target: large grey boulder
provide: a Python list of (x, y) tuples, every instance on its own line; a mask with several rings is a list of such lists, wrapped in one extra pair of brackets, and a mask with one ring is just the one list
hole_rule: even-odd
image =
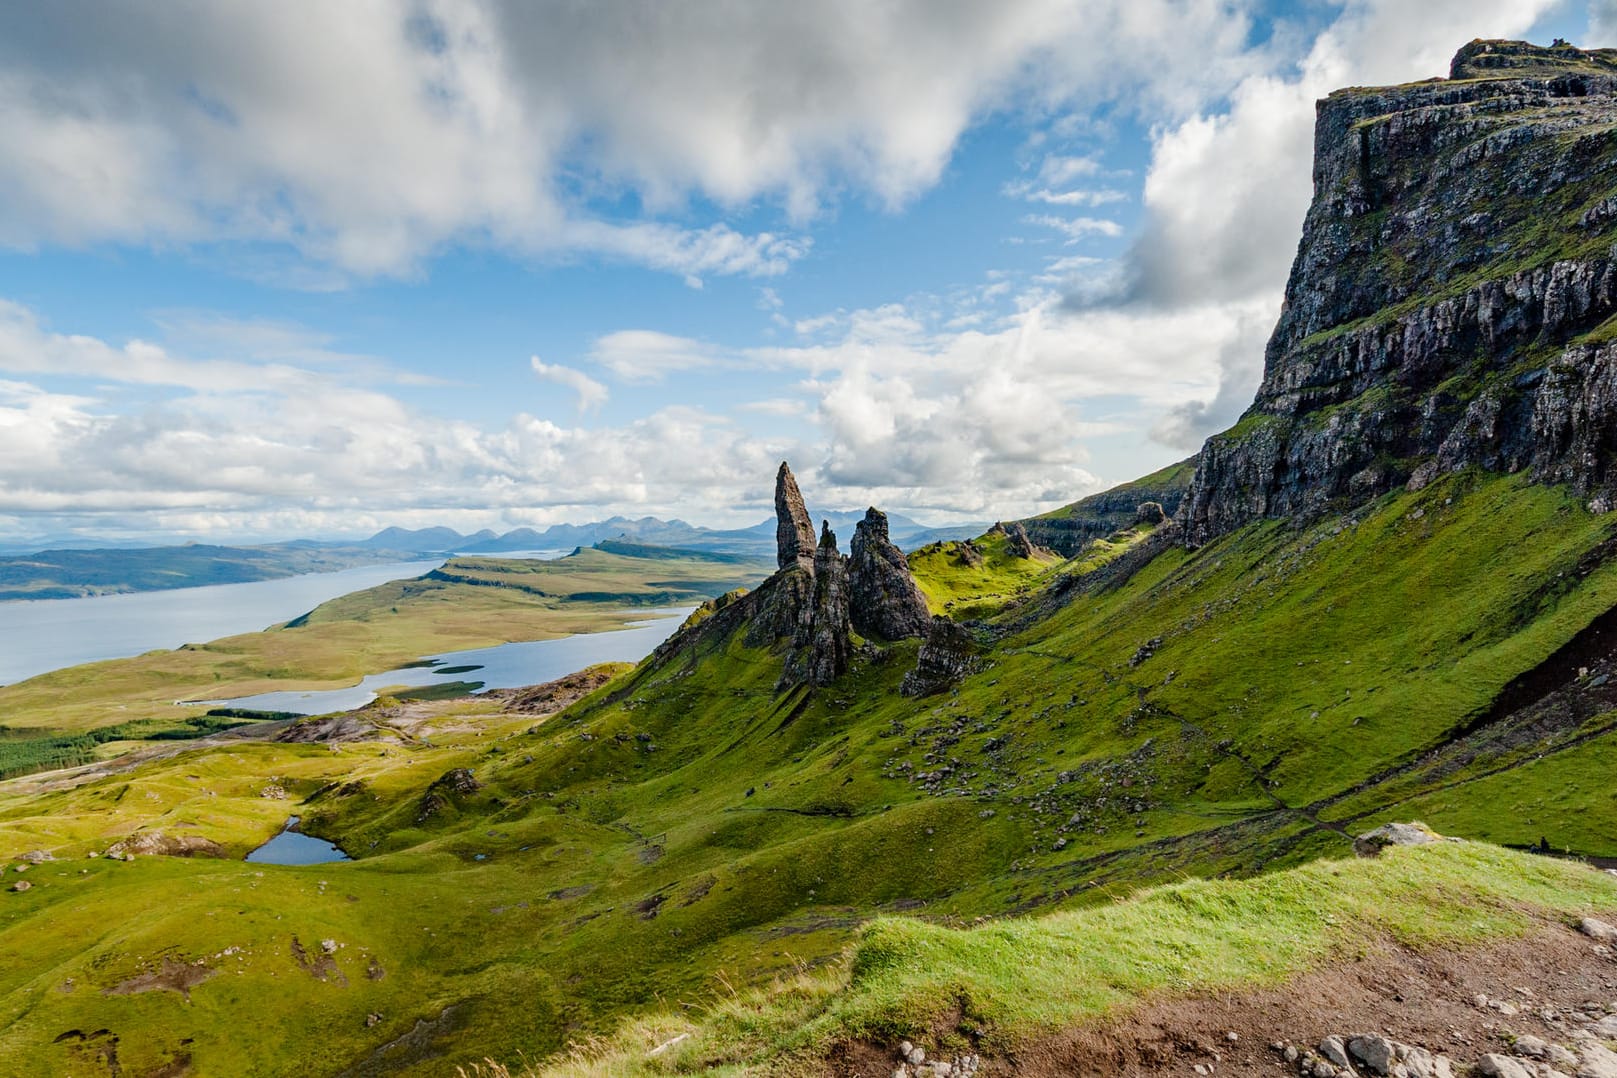
[(1354, 841), (1355, 852), (1361, 857), (1373, 857), (1389, 846), (1419, 846), (1438, 841), (1442, 838), (1422, 822), (1386, 824), (1358, 836)]

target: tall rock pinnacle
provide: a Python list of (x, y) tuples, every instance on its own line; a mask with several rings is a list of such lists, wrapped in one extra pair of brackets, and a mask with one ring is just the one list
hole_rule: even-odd
[(853, 629), (862, 636), (892, 641), (908, 637), (926, 636), (931, 620), (925, 599), (914, 579), (904, 554), (890, 541), (887, 517), (873, 506), (857, 524), (851, 541), (848, 574), (849, 606)]
[(835, 535), (826, 523), (813, 557), (813, 584), (811, 600), (798, 610), (798, 620), (780, 683), (781, 687), (805, 683), (817, 686), (828, 685), (847, 670), (852, 653), (849, 631), (850, 626), (847, 564), (837, 548)]
[(775, 493), (775, 505), (777, 520), (777, 565), (781, 570), (796, 565), (809, 569), (813, 567), (816, 545), (814, 529), (795, 479), (787, 463), (783, 461), (777, 474)]

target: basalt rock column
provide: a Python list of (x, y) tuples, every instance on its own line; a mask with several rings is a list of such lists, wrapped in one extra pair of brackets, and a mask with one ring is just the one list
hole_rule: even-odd
[(848, 571), (849, 610), (853, 630), (862, 636), (890, 641), (926, 635), (931, 619), (924, 597), (915, 581), (903, 552), (890, 541), (887, 517), (875, 508), (869, 508), (863, 520), (857, 524), (851, 541)]
[(777, 474), (775, 493), (775, 506), (777, 518), (777, 566), (781, 569), (796, 565), (811, 569), (815, 558), (816, 545), (812, 523), (795, 479), (787, 463), (783, 461)]
[(800, 608), (796, 629), (780, 683), (781, 687), (806, 683), (817, 686), (828, 685), (848, 669), (851, 652), (847, 563), (838, 550), (835, 536), (826, 523), (814, 555), (811, 600)]

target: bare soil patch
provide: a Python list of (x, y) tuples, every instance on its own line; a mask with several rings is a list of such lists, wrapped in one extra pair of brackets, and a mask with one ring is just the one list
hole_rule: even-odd
[[(984, 1042), (979, 1074), (1030, 1077), (1194, 1075), (1199, 1064), (1207, 1075), (1295, 1075), (1297, 1064), (1285, 1061), (1275, 1044), (1311, 1048), (1329, 1034), (1378, 1033), (1470, 1066), (1490, 1052), (1507, 1053), (1513, 1040), (1529, 1034), (1557, 1043), (1575, 1043), (1574, 1035), (1592, 1020), (1617, 1011), (1617, 954), (1565, 925), (1545, 921), (1526, 937), (1463, 949), (1422, 951), (1382, 942), (1277, 987), (1156, 1000), (1127, 1013), (1088, 1023), (1000, 1051)], [(887, 1078), (899, 1064), (895, 1045), (860, 1043), (843, 1045), (828, 1062), (827, 1074)], [(933, 1043), (949, 1039), (959, 1046), (958, 1020), (943, 1021)]]

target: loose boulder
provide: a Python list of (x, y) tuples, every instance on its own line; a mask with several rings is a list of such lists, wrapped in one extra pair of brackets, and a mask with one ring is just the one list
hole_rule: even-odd
[(1354, 841), (1355, 852), (1362, 857), (1375, 857), (1387, 846), (1417, 846), (1439, 841), (1441, 837), (1423, 823), (1414, 822), (1410, 823), (1389, 823), (1358, 836)]

